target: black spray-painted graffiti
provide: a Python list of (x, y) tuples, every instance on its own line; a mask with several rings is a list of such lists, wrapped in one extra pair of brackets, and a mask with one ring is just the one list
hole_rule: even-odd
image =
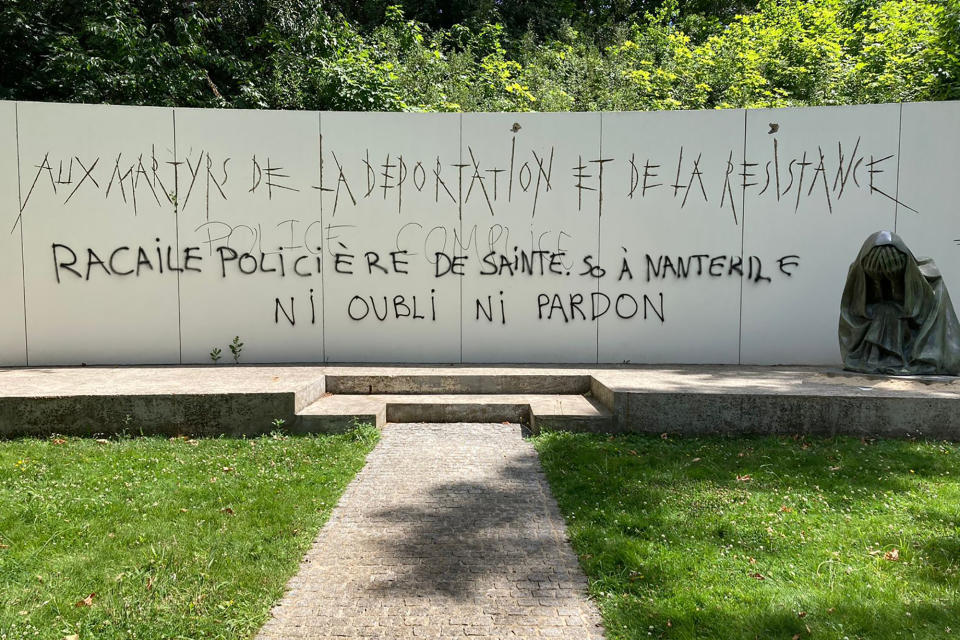
[[(290, 278), (313, 278), (323, 276), (327, 268), (328, 278), (363, 277), (365, 283), (411, 276), (411, 253), (404, 249), (384, 253), (374, 250), (352, 252), (343, 244), (330, 252), (326, 266), (323, 254), (286, 250), (281, 246), (276, 252), (241, 252), (226, 245), (217, 246), (213, 256), (204, 256), (200, 244), (178, 248), (155, 237), (153, 245), (77, 246), (60, 241), (51, 244), (53, 269), (57, 284), (148, 277), (190, 277), (211, 269), (220, 280), (251, 277)], [(620, 285), (635, 281), (653, 284), (701, 279), (710, 281), (734, 278), (761, 285), (792, 276), (801, 263), (798, 254), (783, 255), (773, 260), (771, 270), (759, 255), (697, 253), (681, 255), (653, 254), (623, 255), (610, 269), (591, 253), (574, 258), (566, 250), (526, 249), (515, 248), (510, 254), (489, 250), (476, 262), (467, 254), (436, 251), (430, 260), (420, 260), (418, 264), (432, 264), (432, 271), (419, 270), (416, 277), (447, 281), (451, 278), (477, 277), (482, 282), (486, 277), (539, 279), (554, 287), (565, 278), (579, 278), (598, 283), (612, 281)], [(538, 291), (529, 309), (538, 320), (595, 321), (609, 313), (621, 319), (666, 320), (664, 294), (620, 292), (612, 295), (599, 291), (568, 291)], [(385, 295), (353, 294), (345, 304), (345, 314), (353, 321), (421, 320), (438, 322), (437, 288), (431, 288), (428, 295), (409, 293)], [(477, 298), (473, 301), (474, 319), (507, 324), (507, 304), (502, 291)], [(285, 299), (275, 296), (272, 307), (274, 324), (297, 325), (297, 297)], [(314, 288), (309, 288), (307, 300), (311, 324), (316, 324), (317, 308)], [(337, 236), (332, 224), (326, 231), (327, 239)]]
[[(697, 201), (728, 213), (733, 224), (739, 224), (741, 199), (787, 201), (795, 213), (807, 199), (831, 213), (851, 190), (893, 201), (911, 212), (916, 209), (898, 200), (889, 185), (896, 179), (897, 154), (866, 151), (863, 137), (812, 146), (790, 157), (784, 154), (777, 136), (772, 137), (768, 148), (751, 158), (739, 158), (733, 148), (723, 155), (705, 159), (703, 150), (680, 146), (673, 154), (656, 157), (634, 151), (624, 158), (600, 157), (563, 150), (555, 144), (521, 150), (514, 134), (501, 159), (483, 158), (469, 143), (466, 147), (467, 162), (452, 162), (438, 155), (416, 158), (393, 152), (338, 153), (321, 145), (316, 168), (302, 167), (294, 170), (270, 154), (253, 153), (241, 160), (202, 149), (177, 159), (153, 146), (136, 155), (52, 157), (48, 151), (22, 170), (24, 195), (13, 229), (43, 191), (65, 207), (77, 201), (77, 194), (92, 191), (138, 215), (146, 204), (185, 216), (199, 209), (208, 222), (213, 210), (229, 211), (229, 202), (243, 198), (262, 198), (268, 205), (284, 193), (291, 195), (317, 189), (329, 196), (328, 215), (341, 218), (371, 199), (392, 200), (397, 214), (416, 215), (422, 203), (403, 198), (413, 192), (458, 213), (475, 202), (492, 217), (523, 214), (535, 219), (546, 195), (575, 199), (578, 211), (585, 211), (614, 192), (637, 204), (662, 191), (668, 192), (678, 211)], [(565, 180), (558, 177), (557, 157), (577, 157)]]

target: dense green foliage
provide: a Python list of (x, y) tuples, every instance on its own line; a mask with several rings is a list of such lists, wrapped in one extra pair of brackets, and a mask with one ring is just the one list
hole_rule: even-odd
[(838, 104), (960, 98), (960, 0), (520, 0), (404, 0), (400, 6), (384, 0), (339, 0), (323, 4), (281, 0), (0, 0), (0, 99), (299, 109), (382, 110), (624, 110)]
[(0, 636), (9, 640), (75, 638), (105, 640), (237, 639), (251, 637), (263, 622), (347, 484), (363, 464), (379, 435), (369, 426), (344, 435), (292, 437), (275, 434), (254, 439), (200, 439), (124, 438), (98, 441), (77, 438), (25, 439), (0, 442)]
[(851, 438), (673, 438), (550, 433), (535, 438), (536, 447), (601, 611), (609, 640), (649, 638), (746, 640), (771, 639), (891, 640), (906, 638), (929, 640), (954, 637), (960, 630), (960, 450), (956, 444), (894, 440), (866, 442)]

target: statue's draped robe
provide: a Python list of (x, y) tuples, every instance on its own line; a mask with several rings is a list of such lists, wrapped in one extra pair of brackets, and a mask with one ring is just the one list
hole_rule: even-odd
[[(937, 265), (929, 258), (916, 258), (896, 233), (879, 231), (867, 239), (850, 268), (840, 307), (840, 348), (844, 368), (854, 371), (900, 375), (960, 375), (960, 324)], [(902, 272), (902, 302), (878, 300), (869, 293), (872, 284), (864, 263), (871, 248), (891, 245), (906, 256), (906, 264)]]
[[(842, 298), (839, 326), (839, 341), (844, 367), (853, 371), (899, 375), (960, 375), (960, 326), (943, 279), (933, 260), (928, 258), (916, 259), (897, 234), (882, 230), (870, 236), (864, 244), (857, 258), (850, 266)], [(864, 267), (865, 259), (872, 249), (884, 245), (891, 245), (906, 255), (906, 264), (902, 272), (902, 303), (886, 300), (878, 301), (870, 293), (870, 277)]]

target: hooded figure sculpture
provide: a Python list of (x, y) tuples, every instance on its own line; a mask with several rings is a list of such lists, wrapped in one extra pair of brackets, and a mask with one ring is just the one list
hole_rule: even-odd
[(870, 236), (863, 245), (856, 259), (850, 266), (842, 298), (839, 326), (839, 341), (844, 367), (858, 372), (900, 375), (960, 375), (960, 325), (940, 273), (932, 259), (915, 257), (898, 235), (888, 231), (879, 231)]

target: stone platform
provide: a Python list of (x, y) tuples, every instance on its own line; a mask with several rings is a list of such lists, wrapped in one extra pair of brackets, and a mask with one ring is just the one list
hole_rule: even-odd
[(960, 439), (960, 380), (856, 376), (822, 367), (678, 366), (308, 366), (212, 365), (204, 366), (37, 368), (0, 368), (0, 435), (143, 433), (211, 435), (251, 435), (275, 430), (277, 424), (296, 432), (344, 430), (357, 422), (519, 422), (535, 431), (544, 428), (613, 432), (839, 434)]

